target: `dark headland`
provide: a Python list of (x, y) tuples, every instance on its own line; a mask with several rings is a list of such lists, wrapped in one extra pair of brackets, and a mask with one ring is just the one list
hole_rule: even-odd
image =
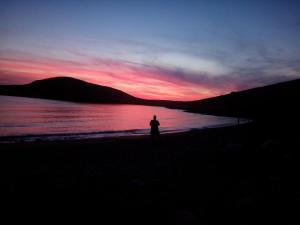
[[(71, 193), (78, 191), (88, 193), (96, 204), (92, 207), (96, 211), (105, 206), (110, 213), (111, 224), (188, 224), (299, 224), (298, 208), (300, 195), (299, 168), (299, 105), (300, 80), (296, 80), (243, 91), (204, 100), (189, 102), (151, 101), (139, 99), (117, 90), (87, 83), (69, 78), (55, 78), (20, 86), (0, 86), (0, 94), (54, 99), (84, 102), (88, 101), (105, 103), (108, 99), (116, 103), (158, 105), (209, 114), (251, 118), (254, 122), (229, 127), (191, 131), (185, 133), (171, 134), (163, 136), (160, 144), (152, 145), (149, 137), (129, 138), (111, 138), (67, 141), (1, 144), (0, 156), (1, 174), (1, 188), (5, 192), (14, 191), (26, 194), (42, 194), (60, 191)], [(77, 95), (68, 95), (72, 88), (77, 88)], [(95, 222), (102, 223), (100, 215)], [(101, 96), (94, 95), (101, 92)], [(58, 82), (62, 86), (56, 86)]]
[(40, 80), (38, 80), (28, 84), (22, 85), (0, 85), (0, 95), (18, 96), (25, 97), (48, 99), (67, 101), (75, 102), (88, 103), (98, 103), (121, 104), (137, 104), (148, 105), (175, 106), (181, 103), (176, 101), (152, 100), (147, 100), (135, 97), (124, 92), (120, 90), (105, 86), (98, 85), (90, 83), (77, 79), (69, 77), (56, 77)]

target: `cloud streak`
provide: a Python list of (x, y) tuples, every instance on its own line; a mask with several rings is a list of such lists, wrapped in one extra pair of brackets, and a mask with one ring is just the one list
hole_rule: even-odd
[(286, 80), (299, 77), (300, 73), (300, 61), (294, 60), (283, 59), (272, 57), (266, 51), (262, 51), (260, 58), (255, 57), (246, 59), (248, 63), (254, 65), (243, 68), (226, 65), (222, 62), (187, 56), (178, 53), (166, 54), (155, 61), (151, 62), (139, 63), (128, 60), (114, 59), (89, 55), (84, 53), (72, 50), (67, 52), (73, 56), (68, 59), (40, 56), (34, 54), (13, 50), (0, 51), (0, 83), (4, 84), (23, 83), (27, 83), (34, 80), (57, 76), (69, 76), (73, 77), (101, 85), (110, 86), (124, 91), (138, 97), (149, 99), (192, 100), (205, 98), (230, 92), (254, 87)]

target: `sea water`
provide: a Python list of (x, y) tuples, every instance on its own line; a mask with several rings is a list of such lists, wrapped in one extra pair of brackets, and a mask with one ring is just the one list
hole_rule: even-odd
[(124, 136), (149, 135), (149, 122), (155, 114), (160, 123), (160, 129), (161, 133), (181, 132), (193, 129), (199, 129), (207, 127), (230, 125), (237, 122), (235, 118), (211, 116), (186, 112), (182, 110), (170, 109), (163, 107), (137, 105), (117, 104), (98, 104), (76, 103), (61, 101), (19, 97), (4, 96), (0, 96), (0, 142), (12, 142), (25, 141), (48, 140), (81, 139), (87, 138), (110, 137)]

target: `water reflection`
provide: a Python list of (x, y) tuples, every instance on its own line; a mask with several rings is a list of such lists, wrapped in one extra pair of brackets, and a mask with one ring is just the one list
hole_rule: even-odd
[(98, 132), (138, 130), (142, 133), (148, 132), (149, 126), (149, 122), (153, 115), (157, 115), (161, 125), (159, 129), (163, 132), (174, 130), (179, 131), (194, 128), (199, 128), (216, 125), (232, 123), (234, 120), (230, 118), (218, 117), (189, 113), (178, 110), (169, 109), (161, 107), (156, 107), (135, 105), (95, 104), (83, 104), (49, 100), (4, 96), (0, 96), (0, 136), (34, 135), (53, 134), (66, 134), (83, 133), (85, 134)]

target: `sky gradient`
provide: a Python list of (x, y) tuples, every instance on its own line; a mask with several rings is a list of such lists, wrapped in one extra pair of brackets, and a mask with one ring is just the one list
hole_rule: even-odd
[(68, 76), (119, 89), (138, 97), (149, 99), (195, 100), (292, 79), (300, 78), (300, 0), (265, 0), (239, 1), (235, 0), (185, 1), (168, 0), (162, 1), (95, 1), (57, 0), (47, 1), (41, 0), (37, 1), (29, 0), (24, 1), (2, 0), (0, 10), (0, 84), (25, 84), (37, 79), (60, 76)]

